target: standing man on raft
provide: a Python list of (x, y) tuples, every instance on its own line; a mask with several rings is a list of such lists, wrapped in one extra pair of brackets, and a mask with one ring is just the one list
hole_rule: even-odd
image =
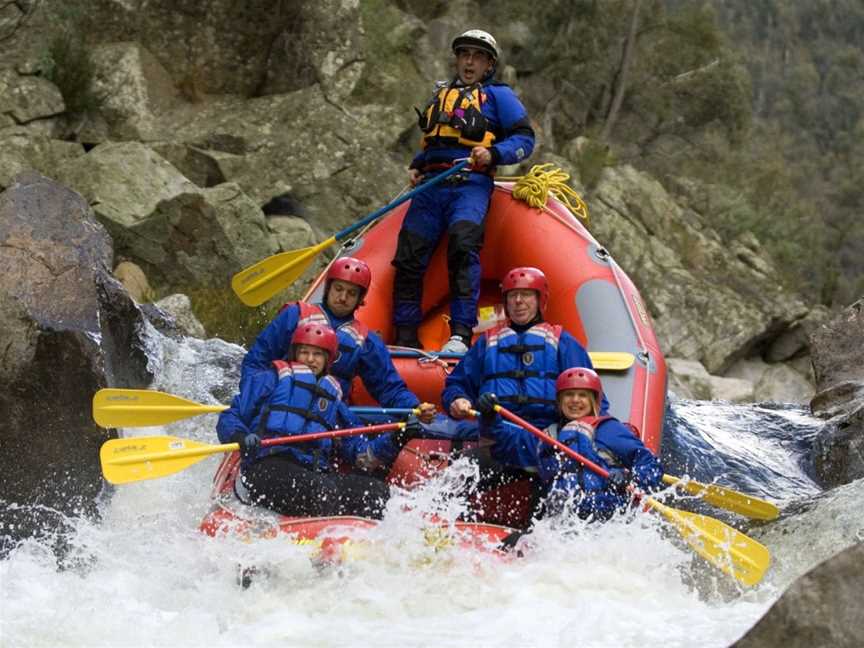
[(448, 169), (461, 159), (472, 158), (471, 170), (460, 173), (416, 196), (404, 219), (393, 264), (396, 268), (393, 299), (396, 345), (421, 348), (417, 330), (422, 318), (422, 281), (433, 251), (446, 230), (449, 236), (447, 255), (451, 302), (450, 338), (440, 351), (464, 354), (471, 344), (472, 330), (476, 325), (481, 273), (479, 255), (483, 243), (484, 223), (494, 185), (493, 176), (496, 165), (518, 163), (530, 156), (534, 146), (534, 133), (523, 105), (509, 86), (493, 81), (500, 50), (494, 37), (485, 31), (472, 29), (454, 39), (451, 46), (455, 57), (456, 77), (448, 83), (439, 82), (433, 95), (422, 112), (418, 111), (422, 150), (409, 165), (409, 180), (413, 186)]

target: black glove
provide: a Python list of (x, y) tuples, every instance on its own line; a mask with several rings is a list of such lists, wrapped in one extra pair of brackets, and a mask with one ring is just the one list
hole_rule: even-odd
[(631, 474), (629, 470), (620, 468), (611, 468), (609, 472), (608, 480), (609, 484), (609, 490), (620, 495), (626, 495), (631, 481)]
[(423, 427), (417, 417), (412, 415), (406, 420), (406, 424), (404, 428), (399, 429), (393, 433), (392, 438), (395, 444), (400, 448), (406, 444), (409, 440), (421, 436), (423, 432)]
[(477, 398), (477, 409), (486, 417), (495, 415), (495, 406), (500, 404), (498, 398), (495, 393), (485, 392)]
[(233, 442), (238, 443), (241, 456), (244, 461), (247, 461), (255, 458), (262, 442), (260, 438), (256, 433), (247, 433), (237, 432), (232, 437)]
[[(526, 530), (517, 530), (504, 537), (498, 546), (498, 549), (505, 552), (509, 552), (513, 550), (521, 539), (523, 537), (531, 533), (530, 529)], [(516, 553), (521, 557), (521, 551)]]

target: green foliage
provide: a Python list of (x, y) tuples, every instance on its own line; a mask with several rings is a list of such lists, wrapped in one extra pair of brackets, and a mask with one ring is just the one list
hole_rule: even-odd
[(274, 299), (260, 306), (253, 308), (247, 307), (227, 288), (198, 287), (187, 290), (195, 315), (206, 329), (208, 336), (216, 337), (249, 347), (260, 332), (280, 310), (284, 302), (280, 299)]
[[(864, 89), (860, 81), (864, 62), (864, 6), (857, 0), (810, 2), (717, 0), (705, 4), (688, 0), (642, 0), (638, 32), (624, 87), (624, 100), (606, 141), (614, 158), (636, 165), (659, 178), (684, 176), (728, 188), (728, 198), (707, 213), (722, 236), (730, 241), (748, 231), (756, 235), (783, 271), (788, 284), (815, 301), (844, 304), (860, 296), (864, 265)], [(624, 49), (636, 0), (550, 0), (540, 5), (508, 4), (507, 19), (527, 25), (534, 37), (529, 48), (511, 50), (529, 93), (526, 103), (533, 116), (551, 110), (552, 141), (564, 141), (601, 132), (606, 124), (623, 68)], [(577, 162), (587, 184), (598, 177), (604, 163), (596, 151), (588, 151)]]
[(580, 148), (576, 162), (580, 180), (587, 190), (593, 189), (598, 183), (603, 171), (606, 167), (614, 165), (615, 159), (607, 145), (594, 139), (588, 139)]
[(50, 43), (43, 65), (42, 75), (58, 87), (63, 97), (67, 112), (77, 116), (98, 110), (105, 99), (93, 90), (94, 67), (90, 59), (81, 35), (76, 32), (66, 31), (56, 35)]

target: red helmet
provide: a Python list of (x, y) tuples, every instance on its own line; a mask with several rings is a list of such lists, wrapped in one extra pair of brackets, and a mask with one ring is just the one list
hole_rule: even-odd
[(292, 350), (297, 344), (303, 344), (317, 347), (322, 349), (328, 353), (327, 366), (329, 367), (336, 359), (338, 351), (338, 338), (336, 332), (328, 326), (321, 324), (311, 323), (299, 326), (295, 331), (291, 339)]
[(556, 381), (556, 393), (566, 390), (573, 389), (581, 389), (595, 392), (598, 403), (602, 398), (602, 383), (597, 373), (592, 369), (580, 367), (574, 367), (566, 370), (559, 375)]
[(502, 297), (506, 297), (506, 293), (511, 290), (518, 289), (529, 289), (537, 291), (539, 296), (539, 311), (544, 314), (548, 302), (549, 292), (548, 282), (544, 273), (539, 269), (532, 267), (519, 267), (510, 270), (503, 279), (501, 285)]
[(346, 256), (338, 258), (332, 263), (328, 269), (325, 277), (326, 281), (340, 280), (357, 285), (363, 289), (364, 293), (368, 290), (371, 283), (371, 271), (366, 262), (353, 257)]

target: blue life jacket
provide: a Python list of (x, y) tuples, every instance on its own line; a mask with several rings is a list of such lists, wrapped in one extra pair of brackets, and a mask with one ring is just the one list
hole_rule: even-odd
[[(257, 427), (259, 435), (263, 438), (290, 436), (332, 430), (337, 426), (337, 405), (343, 396), (338, 380), (329, 375), (318, 379), (309, 367), (299, 362), (287, 362), (278, 360), (272, 362), (280, 378), (261, 413)], [(324, 439), (316, 441), (268, 447), (260, 452), (259, 457), (279, 453), (289, 453), (302, 465), (325, 471), (329, 470), (332, 440)]]
[[(357, 368), (365, 341), (368, 335), (368, 327), (358, 320), (353, 319), (337, 327), (336, 331), (339, 342), (338, 353), (335, 359), (331, 359), (329, 373), (337, 378), (342, 384), (342, 392), (347, 395), (350, 390), (353, 377), (358, 373)], [(319, 305), (302, 302), (297, 302), (300, 311), (297, 328), (309, 323), (314, 323), (332, 326), (326, 315)]]
[[(575, 473), (579, 487), (586, 492), (603, 489), (606, 484), (606, 479), (587, 468), (574, 459), (561, 453), (549, 444), (541, 441), (537, 446), (538, 462), (538, 472), (543, 482), (548, 484), (568, 473)], [(571, 448), (586, 459), (606, 470), (610, 467), (607, 458), (599, 452), (594, 440), (597, 428), (602, 422), (612, 417), (586, 417), (570, 421), (559, 430), (556, 423), (543, 430), (550, 436)]]
[(486, 348), (483, 367), (483, 381), (479, 393), (491, 392), (496, 394), (503, 405), (518, 415), (542, 427), (557, 419), (555, 382), (561, 370), (558, 359), (558, 345), (561, 334), (561, 326), (540, 322), (520, 334), (505, 324), (486, 333)]

